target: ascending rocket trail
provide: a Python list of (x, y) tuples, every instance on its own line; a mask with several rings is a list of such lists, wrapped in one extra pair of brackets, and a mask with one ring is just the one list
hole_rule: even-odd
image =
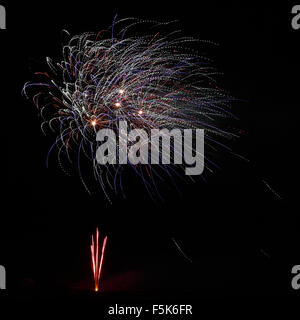
[(107, 240), (107, 236), (105, 236), (105, 237), (102, 244), (101, 255), (100, 262), (99, 259), (99, 255), (100, 251), (99, 244), (99, 231), (97, 227), (96, 230), (96, 243), (94, 240), (94, 235), (92, 235), (91, 253), (92, 261), (92, 266), (94, 277), (94, 289), (96, 292), (99, 291), (99, 285), (100, 279), (103, 263), (104, 256)]

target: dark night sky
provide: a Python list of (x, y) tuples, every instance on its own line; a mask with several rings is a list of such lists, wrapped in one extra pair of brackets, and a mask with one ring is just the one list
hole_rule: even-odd
[[(221, 4), (211, 1), (196, 6), (195, 2), (154, 1), (136, 4), (132, 2), (102, 2), (86, 1), (83, 6), (70, 1), (27, 3), (16, 6), (7, 3), (8, 29), (0, 33), (1, 57), (2, 122), (4, 126), (2, 142), (3, 180), (0, 245), (0, 263), (8, 269), (8, 282), (12, 294), (32, 282), (34, 288), (46, 288), (49, 284), (62, 290), (78, 288), (87, 289), (90, 284), (89, 237), (97, 225), (108, 234), (110, 240), (107, 253), (105, 286), (108, 291), (135, 291), (162, 292), (180, 288), (179, 292), (208, 292), (212, 295), (274, 293), (290, 293), (290, 268), (299, 262), (300, 252), (297, 248), (299, 220), (291, 205), (296, 193), (293, 183), (296, 179), (295, 140), (296, 119), (299, 63), (296, 43), (300, 34), (290, 28), (290, 6), (285, 4), (280, 8), (231, 3)], [(76, 175), (70, 178), (61, 173), (53, 157), (48, 170), (45, 164), (47, 152), (51, 145), (51, 138), (42, 136), (38, 115), (32, 103), (21, 97), (22, 85), (33, 78), (33, 71), (46, 71), (45, 56), (59, 58), (62, 28), (73, 33), (98, 30), (110, 25), (116, 12), (119, 17), (135, 16), (143, 18), (169, 20), (177, 19), (185, 34), (219, 43), (217, 48), (209, 49), (220, 71), (224, 73), (220, 83), (236, 97), (248, 102), (234, 103), (234, 111), (242, 120), (233, 124), (244, 131), (241, 138), (232, 144), (233, 149), (251, 160), (249, 164), (224, 154), (218, 160), (223, 169), (213, 175), (206, 174), (207, 183), (197, 178), (195, 183), (181, 185), (182, 197), (167, 189), (164, 203), (153, 204), (142, 187), (132, 179), (127, 178), (128, 188), (127, 200), (117, 199), (112, 206), (108, 204), (100, 191), (89, 197)], [(192, 267), (178, 252), (170, 240), (174, 235), (194, 260)], [(284, 198), (280, 201), (262, 182), (263, 178)], [(216, 281), (219, 272), (224, 274)]]

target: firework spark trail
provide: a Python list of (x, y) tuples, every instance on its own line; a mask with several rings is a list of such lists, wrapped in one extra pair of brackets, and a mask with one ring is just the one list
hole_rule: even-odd
[(100, 264), (99, 261), (99, 231), (97, 227), (96, 232), (96, 243), (95, 243), (93, 234), (92, 236), (92, 243), (90, 247), (91, 248), (92, 266), (94, 277), (94, 289), (96, 292), (99, 291), (99, 287), (100, 279), (103, 263), (103, 262), (105, 251), (107, 240), (107, 236), (104, 238), (102, 246), (101, 253)]
[(268, 183), (264, 180), (261, 181), (266, 185), (266, 186), (278, 199), (282, 200), (283, 198), (271, 187), (269, 183)]
[[(80, 168), (80, 154), (91, 160), (95, 178), (99, 183), (109, 201), (111, 199), (107, 189), (111, 186), (115, 193), (123, 192), (123, 186), (117, 185), (114, 181), (120, 181), (123, 169), (118, 165), (108, 167), (96, 163), (94, 156), (100, 143), (96, 141), (96, 132), (101, 129), (111, 129), (118, 133), (118, 121), (127, 121), (130, 129), (143, 129), (148, 133), (153, 129), (205, 129), (206, 170), (211, 171), (218, 167), (210, 158), (223, 145), (221, 140), (235, 138), (234, 134), (221, 127), (225, 120), (235, 118), (228, 110), (233, 99), (215, 84), (215, 77), (219, 75), (208, 59), (201, 56), (191, 47), (197, 43), (207, 42), (180, 35), (180, 31), (165, 31), (164, 27), (169, 27), (171, 23), (163, 23), (129, 18), (118, 20), (115, 16), (112, 26), (97, 33), (85, 33), (72, 37), (62, 50), (63, 60), (57, 64), (50, 58), (45, 59), (52, 73), (40, 72), (35, 73), (42, 80), (25, 83), (22, 93), (28, 98), (32, 96), (34, 104), (38, 107), (43, 121), (41, 125), (44, 134), (47, 128), (58, 135), (55, 144), (59, 163), (62, 168), (74, 162), (84, 186), (89, 191)], [(130, 166), (143, 181), (150, 194), (155, 189), (153, 180), (160, 177), (160, 169), (168, 175), (172, 176), (172, 169), (167, 165), (160, 164), (157, 170), (149, 165)], [(67, 164), (63, 163), (63, 157), (67, 160)], [(38, 93), (34, 92), (34, 88), (38, 88)], [(147, 33), (142, 29), (147, 27)]]
[(172, 238), (172, 240), (174, 243), (176, 247), (183, 256), (184, 258), (188, 260), (188, 261), (192, 263), (193, 262), (191, 258), (188, 257), (179, 245), (175, 239), (176, 238)]

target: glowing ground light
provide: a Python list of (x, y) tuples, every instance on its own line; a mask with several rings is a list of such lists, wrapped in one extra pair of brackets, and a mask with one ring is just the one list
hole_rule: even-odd
[(92, 261), (92, 266), (94, 278), (94, 289), (96, 292), (99, 291), (99, 287), (100, 279), (103, 263), (104, 255), (107, 241), (107, 237), (106, 235), (104, 239), (102, 245), (100, 261), (99, 260), (99, 255), (100, 251), (99, 244), (99, 231), (97, 227), (96, 230), (96, 241), (94, 241), (94, 235), (92, 235), (91, 253)]

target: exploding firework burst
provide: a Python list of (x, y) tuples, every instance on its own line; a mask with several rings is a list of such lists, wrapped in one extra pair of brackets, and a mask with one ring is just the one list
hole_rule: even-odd
[[(141, 128), (147, 131), (164, 128), (170, 129), (205, 129), (206, 169), (212, 171), (215, 165), (209, 155), (220, 147), (225, 147), (222, 143), (223, 138), (232, 138), (232, 134), (221, 128), (225, 118), (234, 117), (229, 111), (231, 97), (215, 85), (215, 78), (218, 73), (207, 58), (201, 57), (195, 50), (195, 44), (202, 42), (190, 37), (182, 36), (180, 31), (167, 31), (172, 24), (128, 18), (120, 20), (115, 19), (110, 27), (97, 33), (86, 33), (72, 37), (63, 48), (63, 60), (56, 64), (51, 58), (46, 59), (51, 72), (35, 73), (40, 81), (26, 83), (23, 90), (26, 97), (33, 97), (34, 104), (38, 107), (43, 121), (41, 127), (45, 134), (49, 128), (58, 135), (49, 153), (57, 147), (58, 161), (64, 171), (68, 171), (65, 161), (76, 164), (82, 182), (88, 190), (80, 165), (81, 154), (91, 161), (95, 178), (100, 184), (109, 200), (109, 189), (123, 193), (122, 177), (123, 165), (100, 166), (94, 158), (99, 143), (95, 140), (98, 129), (108, 128), (117, 131), (119, 121), (125, 120), (132, 129)], [(156, 178), (161, 178), (160, 170), (170, 177), (181, 170), (164, 164), (155, 167), (150, 165), (130, 165), (142, 180), (148, 190), (153, 191)]]

